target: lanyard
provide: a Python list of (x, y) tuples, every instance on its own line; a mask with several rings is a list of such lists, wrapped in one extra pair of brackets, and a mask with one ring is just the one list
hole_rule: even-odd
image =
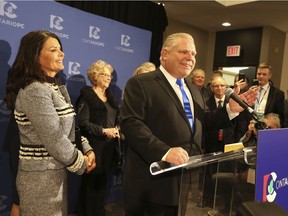
[[(257, 100), (258, 105), (260, 105), (264, 98), (266, 94), (270, 87), (271, 86), (268, 86), (263, 95), (260, 100), (260, 96), (261, 92), (260, 91), (259, 98)], [(264, 90), (264, 88), (261, 89)]]

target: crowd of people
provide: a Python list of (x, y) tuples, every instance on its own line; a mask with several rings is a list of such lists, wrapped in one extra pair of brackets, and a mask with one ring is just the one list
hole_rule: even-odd
[[(257, 114), (258, 119), (256, 119), (246, 110), (240, 113), (237, 117), (233, 119), (228, 127), (219, 129), (214, 127), (204, 133), (204, 141), (202, 144), (202, 151), (205, 153), (220, 152), (224, 152), (224, 146), (227, 144), (242, 142), (245, 147), (257, 146), (257, 136), (258, 130), (265, 129), (274, 129), (286, 127), (285, 123), (284, 92), (274, 86), (271, 80), (272, 76), (272, 67), (266, 63), (260, 63), (257, 68), (256, 75), (258, 92), (255, 104), (252, 106)], [(239, 89), (240, 94), (249, 90), (254, 84), (245, 76), (240, 80), (240, 73), (235, 75), (234, 80), (234, 85), (230, 85), (224, 80), (222, 71), (214, 71), (212, 74), (211, 79), (206, 87), (202, 84), (205, 83), (205, 71), (201, 69), (195, 69), (192, 73), (192, 83), (197, 85), (209, 110), (213, 110), (218, 109), (227, 103), (228, 98), (225, 94), (226, 89), (230, 87)], [(233, 175), (231, 163), (222, 163), (221, 168), (217, 168), (216, 164), (208, 165), (203, 172), (204, 180), (204, 188), (201, 199), (202, 201), (201, 206), (212, 206), (214, 201), (215, 181), (215, 175), (218, 179), (218, 190), (226, 191), (222, 198), (225, 202), (225, 207), (223, 211), (227, 211), (231, 200), (231, 193), (230, 189), (234, 187), (232, 185)], [(199, 85), (199, 70), (201, 73), (201, 85)], [(251, 191), (251, 188), (247, 189)]]
[[(178, 209), (180, 173), (176, 171), (153, 178), (149, 172), (149, 166), (152, 162), (162, 160), (175, 165), (186, 163), (190, 156), (214, 152), (224, 151), (224, 144), (242, 141), (248, 146), (257, 145), (250, 115), (236, 102), (224, 93), (228, 86), (221, 71), (214, 71), (208, 85), (205, 87), (205, 70), (195, 68), (197, 51), (193, 37), (186, 33), (175, 33), (168, 36), (164, 42), (161, 50), (159, 67), (148, 61), (137, 67), (126, 84), (122, 97), (121, 108), (109, 87), (112, 79), (113, 66), (101, 59), (92, 63), (86, 72), (91, 84), (82, 88), (74, 108), (68, 93), (59, 76), (59, 72), (64, 70), (63, 60), (65, 56), (61, 42), (57, 35), (49, 31), (41, 30), (27, 33), (21, 40), (17, 55), (8, 76), (5, 101), (11, 112), (11, 128), (7, 130), (7, 141), (5, 145), (10, 151), (14, 178), (12, 215), (68, 215), (68, 204), (67, 173), (71, 172), (82, 176), (81, 186), (77, 206), (78, 214), (84, 216), (105, 215), (105, 196), (108, 188), (108, 177), (119, 161), (117, 145), (124, 140), (127, 150), (123, 172), (124, 206), (126, 216), (163, 215), (172, 216), (177, 215)], [(259, 86), (249, 86), (249, 81), (235, 76), (234, 92), (250, 106), (255, 108), (260, 120), (269, 125), (269, 119), (280, 118), (271, 128), (284, 127), (284, 93), (271, 84), (272, 70), (270, 65), (263, 63), (257, 68), (256, 77), (259, 81)], [(75, 132), (75, 126), (79, 127), (80, 134)], [(14, 139), (9, 141), (11, 134), (15, 134)], [(187, 78), (192, 72), (191, 81)]]

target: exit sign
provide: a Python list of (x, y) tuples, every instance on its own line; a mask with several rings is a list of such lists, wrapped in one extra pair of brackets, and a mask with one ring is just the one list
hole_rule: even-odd
[(233, 46), (227, 46), (226, 55), (226, 57), (231, 57), (240, 56), (240, 47), (241, 49), (240, 45), (235, 45)]

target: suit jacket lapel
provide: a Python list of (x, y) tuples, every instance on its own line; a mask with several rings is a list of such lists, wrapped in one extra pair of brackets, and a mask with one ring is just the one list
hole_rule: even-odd
[[(171, 86), (167, 79), (166, 79), (164, 75), (160, 70), (161, 69), (157, 69), (154, 73), (155, 73), (156, 79), (159, 84), (167, 93), (168, 97), (170, 97), (172, 101), (173, 101), (182, 117), (184, 118), (186, 122), (189, 126), (190, 128), (190, 124), (187, 118), (183, 107), (182, 104), (174, 90)], [(191, 93), (191, 90), (190, 91)]]
[(265, 114), (270, 113), (272, 108), (271, 106), (272, 104), (273, 98), (274, 100), (274, 95), (275, 89), (274, 87), (270, 85), (269, 92), (267, 92), (268, 94), (268, 96), (265, 109)]
[(197, 86), (193, 84), (186, 78), (184, 79), (187, 86), (191, 94), (193, 102), (196, 103), (196, 101), (203, 110), (204, 110), (205, 105), (204, 102), (203, 97), (200, 90), (199, 90)]

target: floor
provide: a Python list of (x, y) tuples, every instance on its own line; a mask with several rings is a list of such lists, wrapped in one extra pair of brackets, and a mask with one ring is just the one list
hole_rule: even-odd
[[(106, 216), (125, 216), (125, 214), (123, 206), (123, 200), (118, 200), (120, 201), (113, 202), (105, 205), (106, 212)], [(67, 216), (78, 216), (78, 214), (76, 213), (72, 213), (74, 214), (70, 214)]]
[(106, 204), (105, 208), (106, 210), (106, 216), (124, 216), (125, 214), (123, 204), (123, 200), (120, 200), (112, 203)]

